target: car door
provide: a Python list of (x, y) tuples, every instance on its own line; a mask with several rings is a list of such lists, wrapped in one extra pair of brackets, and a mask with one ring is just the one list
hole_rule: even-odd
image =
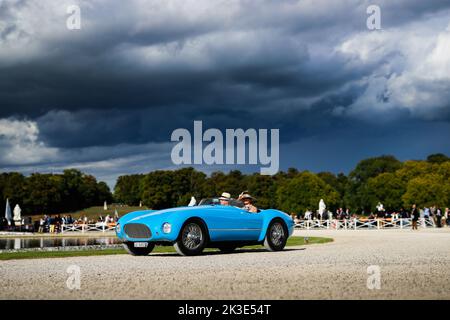
[(212, 207), (210, 214), (208, 216), (208, 225), (210, 236), (212, 241), (220, 241), (247, 240), (252, 241), (258, 239), (262, 228), (262, 215), (258, 213), (250, 213), (243, 209), (231, 206), (219, 206)]
[(236, 224), (241, 228), (240, 235), (240, 240), (258, 240), (259, 236), (261, 232), (263, 221), (262, 214), (258, 213), (251, 213), (243, 209), (239, 208), (239, 215), (236, 220), (238, 220)]

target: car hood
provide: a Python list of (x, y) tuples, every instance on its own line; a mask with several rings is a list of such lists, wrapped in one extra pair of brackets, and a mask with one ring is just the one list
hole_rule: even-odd
[(160, 222), (164, 222), (171, 218), (172, 215), (176, 215), (177, 213), (182, 212), (191, 211), (194, 215), (194, 212), (210, 207), (211, 206), (201, 206), (189, 207), (179, 207), (167, 209), (159, 210), (148, 210), (132, 212), (122, 217), (119, 221), (120, 224), (129, 223), (139, 223)]

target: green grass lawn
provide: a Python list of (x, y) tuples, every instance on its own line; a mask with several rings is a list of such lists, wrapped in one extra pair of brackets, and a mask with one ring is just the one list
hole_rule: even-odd
[[(105, 255), (126, 254), (125, 250), (121, 248), (111, 248), (113, 249), (95, 250), (65, 251), (33, 251), (0, 253), (0, 260), (32, 259), (47, 258), (76, 257), (79, 256), (96, 256)], [(296, 246), (314, 244), (320, 244), (333, 241), (333, 238), (317, 237), (309, 237), (308, 243), (305, 243), (304, 237), (292, 237), (288, 239), (287, 246)], [(171, 246), (157, 246), (151, 253), (172, 253), (176, 250)], [(241, 248), (247, 250), (257, 250), (264, 247), (257, 245), (255, 246), (249, 246)], [(205, 252), (210, 252), (217, 251), (217, 249), (206, 249)]]
[(130, 212), (142, 210), (146, 210), (149, 208), (142, 206), (144, 207), (134, 206), (119, 206), (109, 205), (108, 210), (104, 210), (103, 206), (93, 207), (88, 208), (72, 213), (66, 213), (61, 215), (71, 214), (72, 216), (77, 218), (81, 216), (87, 216), (88, 218), (97, 219), (101, 214), (104, 218), (108, 214), (113, 217), (116, 209), (120, 217)]

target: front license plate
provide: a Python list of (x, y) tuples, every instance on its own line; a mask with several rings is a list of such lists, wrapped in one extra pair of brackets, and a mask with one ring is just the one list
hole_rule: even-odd
[(134, 245), (134, 247), (139, 248), (145, 248), (149, 245), (148, 244), (147, 242), (135, 242)]

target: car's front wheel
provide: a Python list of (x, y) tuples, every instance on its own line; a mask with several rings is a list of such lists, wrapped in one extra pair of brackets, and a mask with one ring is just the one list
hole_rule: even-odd
[(175, 243), (174, 246), (176, 250), (179, 254), (187, 256), (198, 255), (202, 252), (206, 245), (206, 231), (201, 223), (195, 221), (191, 221), (186, 223), (181, 230), (179, 237)]
[(149, 254), (153, 250), (155, 246), (153, 243), (147, 242), (139, 242), (140, 245), (135, 245), (135, 242), (124, 242), (123, 245), (127, 252), (132, 255), (137, 256), (145, 256)]
[(270, 251), (279, 251), (283, 250), (286, 244), (288, 236), (288, 231), (286, 226), (284, 222), (280, 220), (273, 220), (269, 225), (264, 242), (264, 246)]

